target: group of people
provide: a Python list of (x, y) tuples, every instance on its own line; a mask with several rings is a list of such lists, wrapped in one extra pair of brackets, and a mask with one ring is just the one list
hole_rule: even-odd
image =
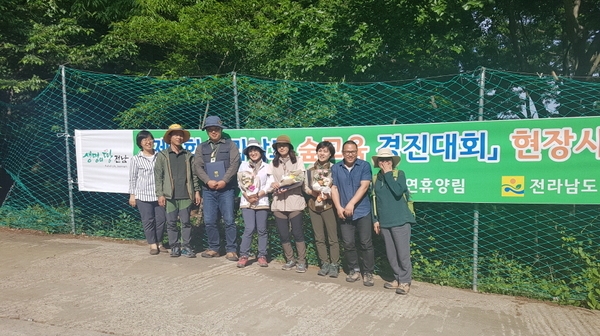
[[(149, 131), (140, 131), (135, 139), (141, 151), (130, 162), (130, 192), (129, 204), (139, 209), (146, 238), (153, 256), (167, 249), (162, 245), (165, 223), (171, 257), (183, 256), (192, 258), (196, 256), (190, 244), (192, 229), (190, 218), (191, 206), (203, 203), (203, 218), (209, 247), (200, 255), (206, 258), (221, 257), (221, 238), (217, 224), (220, 216), (224, 223), (226, 259), (237, 262), (237, 267), (244, 268), (249, 262), (253, 234), (258, 238), (257, 264), (262, 267), (268, 267), (267, 252), (267, 217), (270, 210), (273, 214), (286, 262), (281, 269), (304, 273), (307, 269), (305, 240), (303, 226), (303, 212), (307, 208), (312, 223), (317, 254), (321, 264), (317, 275), (337, 278), (340, 270), (340, 250), (338, 240), (338, 224), (344, 248), (344, 255), (347, 266), (346, 281), (355, 282), (362, 278), (364, 286), (373, 286), (374, 256), (372, 232), (383, 235), (387, 257), (396, 279), (384, 284), (384, 288), (393, 289), (399, 294), (408, 294), (412, 278), (412, 266), (410, 258), (410, 237), (412, 224), (416, 223), (415, 217), (408, 207), (409, 193), (404, 172), (396, 169), (401, 159), (388, 149), (380, 149), (372, 159), (379, 172), (373, 176), (370, 163), (357, 157), (358, 147), (353, 141), (344, 142), (342, 149), (343, 160), (335, 162), (335, 147), (329, 141), (322, 141), (316, 146), (317, 161), (307, 170), (301, 156), (296, 155), (291, 139), (286, 135), (279, 135), (273, 145), (274, 159), (267, 163), (265, 151), (257, 140), (249, 140), (243, 152), (246, 159), (241, 163), (239, 149), (232, 140), (223, 137), (223, 124), (218, 116), (208, 116), (202, 129), (207, 132), (208, 139), (199, 145), (193, 155), (182, 146), (190, 137), (190, 133), (178, 124), (171, 125), (162, 138), (170, 146), (158, 153), (154, 148), (154, 138)], [(245, 226), (238, 252), (234, 202), (238, 188), (241, 194), (239, 206)], [(176, 226), (179, 220), (182, 230)], [(295, 252), (291, 242), (293, 237)]]

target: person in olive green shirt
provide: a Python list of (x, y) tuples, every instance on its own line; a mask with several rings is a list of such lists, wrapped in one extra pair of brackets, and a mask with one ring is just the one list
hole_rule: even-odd
[(415, 218), (408, 206), (409, 193), (404, 172), (400, 170), (394, 171), (400, 161), (400, 157), (392, 153), (390, 149), (385, 148), (379, 150), (376, 156), (371, 157), (375, 167), (379, 167), (380, 171), (373, 180), (372, 190), (374, 195), (373, 210), (373, 217), (374, 229), (377, 234), (381, 233), (384, 239), (387, 257), (395, 277), (394, 281), (383, 284), (385, 289), (395, 289), (397, 294), (405, 295), (409, 293), (412, 277), (412, 265), (410, 257), (410, 245), (411, 225), (416, 223)]
[[(167, 229), (169, 244), (171, 248), (171, 257), (178, 257), (182, 255), (189, 258), (194, 258), (195, 254), (190, 244), (192, 231), (190, 216), (192, 203), (199, 205), (201, 201), (200, 188), (199, 182), (192, 169), (194, 156), (182, 146), (190, 137), (190, 133), (178, 124), (172, 124), (166, 132), (162, 139), (170, 146), (158, 153), (154, 169), (156, 193), (158, 204), (166, 209)], [(177, 226), (178, 219), (181, 223), (181, 244), (179, 240), (179, 230)]]

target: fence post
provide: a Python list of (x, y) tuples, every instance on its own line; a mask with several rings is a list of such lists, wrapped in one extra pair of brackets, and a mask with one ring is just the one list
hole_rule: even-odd
[(63, 108), (64, 132), (62, 135), (65, 139), (66, 168), (67, 170), (68, 193), (69, 197), (70, 217), (71, 222), (72, 234), (75, 234), (76, 230), (75, 229), (74, 206), (73, 201), (73, 181), (71, 173), (70, 155), (69, 140), (70, 136), (68, 126), (68, 111), (67, 107), (66, 84), (65, 68), (63, 64), (60, 66), (61, 72), (62, 90)]
[(240, 129), (239, 110), (238, 98), (237, 79), (236, 72), (232, 72), (233, 77), (232, 78), (233, 83), (234, 103), (235, 114), (236, 122), (236, 129)]
[[(473, 274), (472, 287), (473, 291), (477, 292), (478, 280), (478, 249), (479, 227), (479, 204), (474, 204), (473, 219)], [(478, 121), (483, 121), (484, 100), (485, 88), (485, 67), (482, 67), (479, 90), (479, 102), (478, 117)]]

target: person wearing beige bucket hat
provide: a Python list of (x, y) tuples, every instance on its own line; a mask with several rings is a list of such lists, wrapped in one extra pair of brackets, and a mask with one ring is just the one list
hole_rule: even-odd
[[(280, 134), (273, 145), (274, 157), (269, 166), (269, 189), (273, 194), (271, 206), (285, 257), (287, 262), (281, 269), (290, 270), (295, 267), (297, 273), (305, 273), (307, 268), (306, 259), (306, 247), (303, 229), (303, 214), (306, 204), (302, 191), (302, 183), (304, 179), (305, 169), (301, 156), (297, 156), (289, 136)], [(297, 259), (294, 258), (294, 253), (290, 239), (293, 234), (297, 252)]]
[[(199, 181), (193, 172), (193, 154), (181, 146), (190, 138), (190, 133), (178, 124), (171, 124), (162, 139), (170, 146), (157, 154), (154, 172), (157, 196), (159, 205), (165, 207), (167, 222), (167, 233), (171, 250), (171, 257), (177, 257), (181, 255), (190, 258), (196, 257), (191, 246), (192, 229), (190, 217), (192, 203), (199, 205), (201, 201)], [(180, 234), (177, 224), (178, 219), (181, 223), (181, 243), (179, 242)]]
[(163, 141), (168, 144), (171, 144), (171, 138), (173, 134), (173, 132), (181, 132), (183, 138), (181, 139), (182, 144), (186, 142), (190, 139), (191, 136), (189, 131), (185, 130), (181, 125), (177, 124), (172, 124), (165, 133), (163, 137)]
[(410, 257), (410, 246), (411, 226), (417, 222), (408, 205), (410, 194), (406, 181), (405, 173), (401, 170), (395, 170), (400, 161), (400, 156), (396, 155), (388, 148), (381, 148), (372, 159), (375, 167), (379, 167), (379, 172), (373, 177), (372, 196), (374, 232), (383, 236), (385, 244), (387, 257), (394, 274), (394, 281), (383, 284), (385, 289), (395, 289), (396, 293), (404, 295), (409, 293), (412, 277), (412, 265)]
[(391, 149), (387, 148), (381, 148), (377, 153), (377, 154), (372, 157), (373, 165), (373, 167), (378, 167), (378, 163), (380, 158), (384, 159), (384, 160), (381, 161), (388, 161), (386, 159), (391, 158), (392, 168), (394, 168), (398, 165), (400, 161), (400, 157), (392, 152)]

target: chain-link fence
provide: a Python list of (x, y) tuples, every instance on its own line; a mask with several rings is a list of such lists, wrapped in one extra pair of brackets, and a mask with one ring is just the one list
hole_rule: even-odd
[[(6, 140), (2, 148), (2, 161), (14, 184), (0, 210), (0, 225), (59, 233), (72, 232), (71, 215), (74, 219), (75, 233), (142, 240), (143, 234), (137, 212), (127, 205), (127, 195), (81, 191), (68, 181), (67, 154), (76, 152), (71, 137), (76, 129), (163, 129), (175, 121), (187, 128), (198, 128), (206, 114), (221, 116), (225, 124), (239, 128), (325, 127), (400, 124), (534, 118), (560, 118), (600, 115), (600, 85), (547, 75), (527, 76), (481, 68), (451, 77), (388, 83), (323, 83), (268, 80), (234, 74), (196, 78), (167, 79), (100, 74), (65, 68), (63, 77), (60, 71), (46, 89), (28, 105), (1, 106), (7, 121), (1, 131)], [(600, 207), (593, 205), (530, 205), (439, 203), (416, 203), (418, 224), (413, 227), (412, 248), (415, 279), (464, 288), (476, 287), (482, 291), (557, 300), (564, 303), (594, 305), (594, 299), (600, 297), (600, 277), (598, 273), (598, 244)], [(384, 276), (390, 274), (381, 238), (375, 236), (377, 272)], [(277, 258), (281, 253), (275, 229), (270, 226), (270, 255)], [(206, 247), (200, 224), (196, 232), (196, 248)], [(309, 263), (318, 263), (313, 242), (309, 239)], [(305, 216), (305, 234), (312, 238), (310, 220)], [(73, 186), (72, 201), (74, 212), (70, 210), (69, 185)], [(76, 176), (75, 165), (70, 163), (71, 175)], [(239, 216), (237, 222), (241, 232), (243, 224)]]

